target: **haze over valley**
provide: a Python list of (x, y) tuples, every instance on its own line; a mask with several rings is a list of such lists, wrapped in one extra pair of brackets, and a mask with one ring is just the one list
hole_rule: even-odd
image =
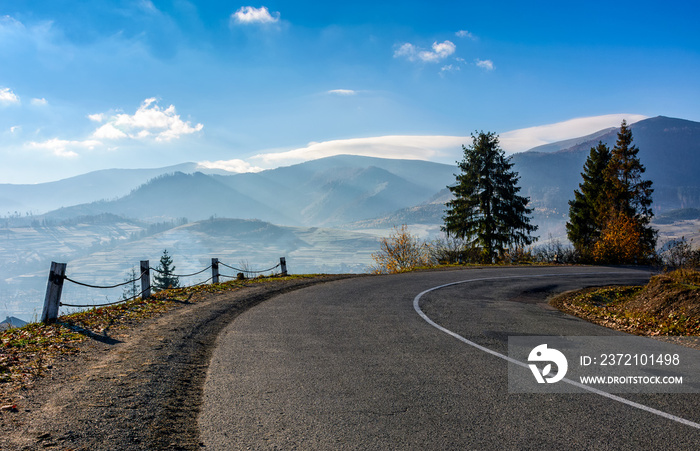
[[(378, 237), (387, 235), (396, 226), (408, 224), (413, 233), (427, 240), (439, 236), (445, 202), (451, 198), (446, 186), (453, 183), (457, 166), (418, 160), (384, 159), (353, 155), (340, 155), (255, 173), (232, 174), (219, 170), (208, 170), (192, 163), (158, 169), (104, 170), (54, 182), (34, 185), (0, 185), (0, 211), (7, 211), (0, 223), (0, 310), (27, 320), (40, 311), (50, 261), (67, 262), (70, 277), (95, 285), (121, 283), (142, 258), (156, 262), (164, 248), (169, 250), (180, 274), (200, 271), (215, 257), (232, 266), (265, 269), (273, 266), (284, 255), (292, 273), (365, 272), (372, 263), (371, 254), (378, 250)], [(700, 217), (700, 123), (657, 116), (631, 125), (647, 175), (654, 183), (654, 209), (662, 243), (671, 237), (698, 236)], [(565, 242), (564, 221), (588, 151), (600, 140), (614, 146), (616, 129), (606, 131), (512, 155), (523, 193), (530, 198), (541, 243), (553, 239)], [(123, 289), (103, 291), (66, 287), (66, 297), (78, 303), (119, 299)], [(208, 278), (204, 276), (182, 281), (192, 285)]]
[[(164, 249), (170, 251), (178, 274), (200, 271), (216, 258), (234, 267), (270, 268), (284, 255), (290, 272), (366, 272), (381, 238), (405, 223), (422, 241), (438, 237), (448, 190), (472, 133), (495, 132), (520, 177), (521, 194), (529, 196), (540, 244), (564, 239), (564, 220), (589, 149), (600, 140), (613, 146), (616, 128), (626, 119), (655, 190), (653, 208), (662, 237), (696, 236), (699, 204), (700, 38), (696, 21), (700, 8), (695, 2), (674, 2), (664, 9), (651, 2), (587, 2), (585, 9), (574, 3), (466, 2), (408, 0), (403, 2), (290, 2), (254, 5), (218, 1), (110, 0), (83, 3), (77, 10), (59, 1), (36, 0), (0, 4), (0, 320), (9, 315), (28, 320), (41, 311), (50, 262), (67, 262), (69, 276), (88, 284), (107, 285), (123, 282), (143, 258), (156, 265)], [(77, 304), (120, 299), (122, 288), (101, 291), (69, 285), (65, 289), (66, 302)]]

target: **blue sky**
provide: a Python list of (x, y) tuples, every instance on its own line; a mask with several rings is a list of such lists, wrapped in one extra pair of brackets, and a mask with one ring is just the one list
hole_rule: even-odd
[(661, 115), (700, 121), (700, 33), (697, 26), (700, 9), (696, 2), (494, 2), (365, 2), (272, 1), (261, 3), (162, 1), (21, 1), (0, 2), (0, 183), (36, 183), (110, 167), (159, 167), (189, 161), (241, 171), (272, 167), (337, 153), (355, 153), (391, 157), (422, 158), (451, 163), (460, 157), (460, 145), (474, 129), (500, 132), (505, 150), (520, 151), (541, 143), (583, 135), (621, 121)]

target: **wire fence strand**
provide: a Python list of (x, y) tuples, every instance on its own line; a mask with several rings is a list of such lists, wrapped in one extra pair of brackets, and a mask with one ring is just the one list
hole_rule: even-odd
[[(202, 270), (195, 273), (189, 274), (167, 274), (173, 277), (184, 278), (193, 276), (198, 275), (212, 268), (212, 266), (210, 265)], [(166, 273), (162, 270), (155, 268), (151, 267), (150, 269), (161, 274), (165, 274)]]
[(94, 304), (80, 305), (72, 304), (68, 304), (61, 302), (58, 304), (61, 306), (71, 307), (86, 308), (90, 308), (106, 306), (114, 305), (131, 301), (142, 296), (145, 292), (149, 290), (150, 288), (147, 289), (142, 291), (142, 292), (127, 299), (123, 299), (118, 301), (106, 303)]
[(196, 284), (189, 286), (188, 288), (200, 286), (208, 283), (213, 280), (214, 277), (213, 276), (208, 279), (202, 282), (200, 282)]
[[(137, 294), (127, 299), (122, 299), (117, 301), (97, 304), (84, 304), (82, 305), (59, 302), (59, 306), (81, 308), (90, 308), (115, 305), (131, 301), (142, 296), (152, 288), (150, 286)], [(107, 286), (95, 285), (77, 281), (63, 275), (63, 279), (77, 285), (89, 288), (100, 289), (112, 289), (132, 284), (141, 280), (148, 270), (145, 270), (136, 278), (117, 284)], [(257, 274), (269, 272), (281, 266), (281, 262), (273, 267), (265, 270), (249, 270), (241, 269), (219, 262), (220, 265), (230, 269), (244, 273), (253, 274)], [(195, 273), (178, 275), (176, 274), (169, 274), (174, 277), (183, 278), (195, 276), (203, 273), (208, 270), (212, 269), (213, 265), (209, 266)], [(194, 287), (207, 284), (213, 280), (214, 275), (208, 279), (188, 287)], [(231, 276), (223, 274), (219, 274), (219, 278), (226, 278), (235, 279), (239, 276)], [(149, 267), (148, 269), (152, 270), (161, 274), (165, 274), (165, 272), (157, 268)]]
[(147, 272), (145, 270), (138, 278), (132, 279), (118, 284), (107, 286), (103, 286), (93, 285), (77, 281), (74, 280), (64, 275), (64, 280), (68, 281), (77, 285), (78, 285), (90, 288), (103, 289), (109, 289), (116, 288), (130, 284), (134, 283), (140, 280), (142, 276)]
[(220, 265), (235, 271), (239, 271), (245, 273), (263, 273), (271, 271), (281, 266), (279, 263), (273, 267), (265, 270), (250, 270), (233, 267), (221, 262), (219, 262), (219, 266)]

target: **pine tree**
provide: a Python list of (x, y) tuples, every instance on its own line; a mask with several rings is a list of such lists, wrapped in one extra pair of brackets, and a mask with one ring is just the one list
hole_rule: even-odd
[(611, 160), (606, 172), (606, 176), (611, 186), (608, 215), (612, 218), (620, 214), (627, 215), (633, 219), (638, 229), (641, 255), (635, 255), (636, 259), (646, 259), (654, 253), (656, 242), (656, 231), (651, 228), (650, 224), (653, 213), (651, 209), (653, 188), (651, 180), (643, 180), (642, 176), (646, 170), (638, 158), (639, 149), (631, 143), (633, 139), (631, 130), (623, 119), (617, 138), (616, 144), (612, 151)]
[(130, 272), (127, 276), (124, 281), (129, 283), (123, 287), (122, 300), (129, 300), (134, 299), (140, 295), (140, 291), (137, 285), (138, 275), (135, 268), (131, 266)]
[(447, 203), (447, 209), (442, 230), (449, 235), (467, 240), (472, 247), (482, 247), (484, 260), (492, 263), (496, 255), (502, 256), (508, 246), (521, 246), (531, 244), (535, 239), (529, 234), (537, 230), (537, 226), (531, 225), (529, 216), (533, 211), (526, 206), (530, 200), (517, 194), (521, 189), (517, 185), (519, 178), (516, 172), (511, 171), (513, 165), (499, 146), (498, 136), (491, 132), (485, 133), (472, 134), (472, 144), (468, 147), (463, 146), (464, 160), (458, 163), (461, 173), (456, 176), (456, 185), (448, 187), (454, 195), (454, 199)]
[(166, 249), (160, 259), (160, 263), (156, 269), (156, 273), (154, 277), (154, 291), (160, 291), (165, 289), (178, 288), (179, 286), (179, 278), (173, 275), (175, 269), (172, 258), (169, 255)]
[(653, 214), (651, 208), (652, 181), (642, 179), (645, 169), (638, 157), (639, 149), (634, 145), (631, 130), (623, 119), (613, 151), (608, 151), (606, 146), (600, 143), (591, 152), (584, 166), (583, 181), (579, 186), (580, 191), (574, 191), (574, 200), (569, 202), (569, 221), (567, 225), (567, 235), (584, 259), (590, 258), (599, 263), (633, 263), (649, 260), (654, 253), (656, 242), (656, 231), (649, 226)]
[(569, 202), (569, 220), (566, 224), (567, 236), (580, 256), (585, 260), (590, 258), (590, 253), (595, 243), (600, 237), (602, 228), (601, 213), (601, 206), (607, 202), (608, 191), (606, 175), (606, 170), (611, 158), (610, 149), (600, 141), (597, 146), (591, 148), (590, 153), (584, 165), (584, 170), (581, 174), (583, 181), (579, 186), (579, 190), (574, 190), (574, 199)]

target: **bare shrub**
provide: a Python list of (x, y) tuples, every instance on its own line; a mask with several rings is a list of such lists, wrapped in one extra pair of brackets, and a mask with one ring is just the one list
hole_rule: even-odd
[(522, 247), (517, 247), (510, 249), (506, 249), (499, 259), (499, 263), (532, 263), (534, 259), (531, 250), (526, 249)]
[(530, 251), (533, 261), (539, 263), (560, 263), (569, 264), (578, 263), (580, 259), (579, 255), (573, 246), (563, 244), (560, 240), (551, 238), (551, 235), (550, 238), (546, 243), (533, 247), (531, 251)]
[(254, 276), (254, 270), (251, 265), (247, 259), (241, 259), (238, 264), (238, 269), (242, 272), (239, 274), (243, 274), (243, 275), (242, 279), (240, 277), (239, 280), (255, 277)]
[(428, 253), (430, 262), (437, 265), (444, 264), (452, 264), (464, 262), (467, 245), (466, 240), (443, 233), (440, 237), (433, 239), (428, 245)]
[(395, 226), (393, 233), (388, 237), (380, 239), (380, 251), (371, 256), (377, 264), (371, 268), (373, 273), (397, 273), (411, 270), (417, 267), (429, 265), (429, 260), (427, 246), (416, 237), (410, 234), (407, 225), (403, 224), (400, 228)]
[(684, 268), (688, 269), (700, 267), (700, 249), (695, 249), (694, 251), (692, 244), (693, 240), (688, 241), (684, 236), (679, 239), (673, 239), (668, 242), (660, 249), (659, 254), (663, 265), (674, 268)]

